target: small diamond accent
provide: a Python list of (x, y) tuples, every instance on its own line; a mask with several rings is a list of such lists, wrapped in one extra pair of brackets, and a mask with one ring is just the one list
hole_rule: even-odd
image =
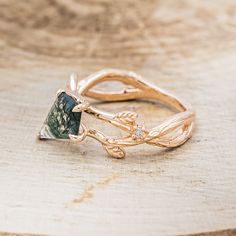
[(133, 134), (133, 138), (136, 139), (140, 139), (144, 137), (145, 136), (145, 132), (143, 127), (142, 126), (138, 126), (134, 131)]

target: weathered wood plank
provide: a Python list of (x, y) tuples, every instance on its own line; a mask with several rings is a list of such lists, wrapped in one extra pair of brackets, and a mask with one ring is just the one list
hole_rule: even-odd
[[(0, 102), (1, 109), (0, 164), (0, 231), (49, 235), (144, 235), (180, 235), (223, 230), (236, 228), (236, 133), (236, 94), (235, 78), (236, 70), (236, 21), (235, 16), (236, 4), (233, 0), (221, 1), (173, 1), (139, 1), (127, 0), (118, 2), (89, 0), (85, 2), (80, 1), (48, 0), (24, 2), (15, 0), (1, 0), (0, 5)], [(35, 137), (53, 101), (55, 92), (62, 87), (71, 71), (78, 71), (81, 78), (95, 71), (107, 67), (114, 67), (136, 71), (154, 83), (177, 94), (191, 103), (197, 112), (197, 125), (193, 138), (182, 147), (172, 150), (164, 150), (148, 146), (142, 146), (130, 149), (126, 160), (117, 160), (108, 158), (98, 143), (88, 139), (80, 146), (66, 143), (38, 142)], [(173, 113), (160, 105), (136, 103), (103, 104), (102, 107), (111, 111), (131, 109), (137, 111), (148, 124), (153, 125)], [(107, 133), (118, 134), (102, 124), (98, 122), (97, 127)], [(235, 235), (235, 230), (224, 231), (226, 235)], [(86, 117), (88, 125), (94, 125), (94, 120)]]

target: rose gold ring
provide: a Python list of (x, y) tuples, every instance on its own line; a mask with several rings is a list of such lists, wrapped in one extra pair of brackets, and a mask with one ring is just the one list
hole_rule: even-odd
[[(187, 141), (191, 136), (193, 130), (195, 114), (189, 105), (186, 105), (177, 98), (154, 85), (147, 82), (139, 75), (133, 72), (110, 69), (106, 69), (93, 74), (78, 82), (75, 74), (71, 75), (65, 90), (59, 90), (55, 101), (47, 117), (39, 134), (39, 139), (44, 140), (48, 139), (65, 140), (71, 140), (80, 143), (88, 136), (93, 138), (100, 142), (110, 156), (117, 158), (125, 158), (125, 153), (124, 147), (133, 146), (145, 143), (162, 147), (176, 147), (181, 145)], [(113, 114), (102, 111), (92, 105), (86, 98), (91, 98), (103, 101), (111, 102), (124, 101), (139, 99), (155, 100), (175, 109), (177, 113), (155, 127), (148, 130), (145, 126), (137, 123), (138, 114), (132, 111), (125, 111)], [(81, 116), (83, 112), (93, 115), (96, 118), (105, 121), (127, 133), (124, 137), (108, 137), (99, 130), (88, 128), (81, 120)], [(118, 81), (129, 87), (117, 92), (106, 92), (95, 89), (94, 86), (106, 81)]]

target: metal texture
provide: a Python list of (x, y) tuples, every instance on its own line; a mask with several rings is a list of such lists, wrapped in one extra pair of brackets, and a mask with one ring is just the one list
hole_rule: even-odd
[[(78, 83), (75, 75), (71, 75), (66, 87), (66, 91), (69, 95), (73, 96), (79, 100), (80, 104), (74, 107), (73, 112), (85, 112), (93, 116), (127, 132), (126, 136), (119, 138), (106, 137), (102, 131), (87, 128), (85, 124), (81, 125), (82, 129), (78, 135), (70, 135), (71, 140), (79, 142), (83, 141), (88, 136), (93, 138), (100, 142), (108, 153), (110, 156), (117, 158), (125, 158), (125, 152), (124, 148), (128, 146), (133, 146), (146, 143), (147, 144), (163, 147), (176, 147), (186, 142), (192, 135), (195, 114), (189, 105), (184, 104), (177, 98), (154, 85), (146, 82), (141, 76), (133, 72), (111, 69), (106, 69), (93, 74), (79, 82)], [(85, 97), (93, 98), (103, 101), (124, 101), (136, 99), (154, 99), (176, 109), (178, 113), (148, 131), (144, 126), (137, 123), (138, 114), (131, 111), (125, 111), (114, 114), (108, 113), (98, 109), (88, 102)], [(105, 92), (93, 89), (94, 86), (106, 81), (118, 81), (130, 87), (118, 92)]]

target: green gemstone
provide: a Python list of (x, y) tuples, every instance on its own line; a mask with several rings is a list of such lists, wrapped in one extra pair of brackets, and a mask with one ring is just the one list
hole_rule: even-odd
[(72, 111), (75, 106), (79, 103), (72, 97), (68, 95), (64, 92), (61, 92), (63, 93), (59, 94), (52, 107), (47, 117), (43, 127), (39, 135), (41, 139), (69, 139), (69, 134), (76, 135), (78, 135), (79, 131), (81, 116), (81, 112), (74, 112)]

